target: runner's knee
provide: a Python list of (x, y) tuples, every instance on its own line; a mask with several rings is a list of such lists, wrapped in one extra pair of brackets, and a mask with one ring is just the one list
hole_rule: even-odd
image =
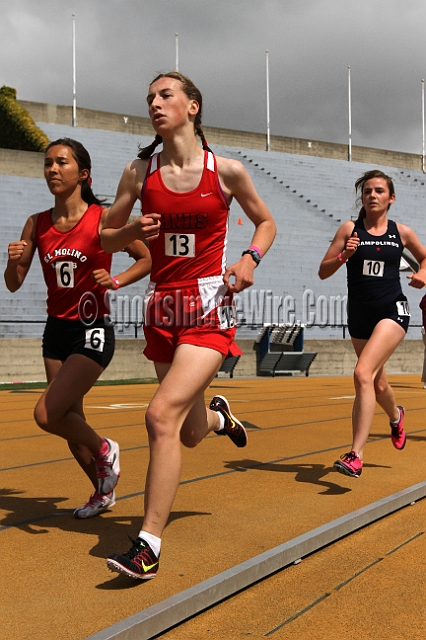
[(45, 405), (44, 403), (38, 402), (34, 410), (34, 418), (38, 426), (45, 431), (51, 433), (53, 432), (52, 427), (52, 420), (51, 420)]

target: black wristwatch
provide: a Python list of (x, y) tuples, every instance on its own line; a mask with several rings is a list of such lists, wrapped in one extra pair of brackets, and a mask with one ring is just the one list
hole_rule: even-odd
[(252, 249), (248, 249), (243, 252), (242, 255), (243, 256), (246, 254), (250, 254), (256, 264), (256, 268), (258, 266), (261, 260), (261, 258), (260, 254), (256, 251)]

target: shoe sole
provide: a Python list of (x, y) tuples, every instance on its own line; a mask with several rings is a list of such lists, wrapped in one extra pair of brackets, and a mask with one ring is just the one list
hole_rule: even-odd
[(358, 478), (359, 478), (362, 472), (362, 469), (357, 473), (352, 472), (349, 468), (337, 461), (333, 464), (334, 470), (335, 468), (338, 472), (351, 477)]
[(82, 516), (78, 515), (78, 510), (75, 510), (73, 514), (73, 518), (78, 519), (87, 519), (98, 516), (99, 515), (106, 512), (112, 508), (115, 504), (115, 501), (111, 503), (108, 506), (97, 511), (91, 515), (86, 516)]
[[(243, 444), (239, 444), (233, 440), (231, 436), (224, 430), (225, 431), (225, 435), (227, 435), (237, 447), (242, 448), (246, 446), (248, 442), (248, 436), (247, 432), (245, 428), (239, 420), (234, 416), (230, 410), (230, 406), (227, 400), (227, 399), (222, 396), (218, 395), (214, 396), (224, 401), (225, 404), (227, 409), (226, 410), (228, 414), (233, 421), (240, 426), (243, 431), (245, 435), (245, 443)], [(221, 435), (220, 431), (219, 434)]]
[(399, 447), (392, 441), (392, 443), (395, 449), (399, 450), (403, 450), (405, 446), (406, 442), (406, 433), (405, 435), (403, 445)]
[(127, 576), (136, 580), (138, 579), (145, 580), (153, 579), (158, 574), (154, 573), (138, 574), (130, 570), (112, 559), (108, 559), (106, 562), (108, 567), (111, 571), (123, 574)]

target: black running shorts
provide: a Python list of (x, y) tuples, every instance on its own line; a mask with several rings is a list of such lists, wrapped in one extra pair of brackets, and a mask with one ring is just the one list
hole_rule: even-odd
[(409, 306), (406, 298), (381, 307), (373, 306), (357, 301), (348, 301), (348, 328), (350, 336), (356, 339), (369, 339), (376, 325), (382, 320), (388, 318), (394, 321), (399, 325), (407, 332), (410, 318)]
[(86, 326), (79, 321), (71, 321), (48, 316), (42, 339), (42, 351), (43, 357), (58, 360), (64, 362), (70, 355), (77, 354), (84, 355), (96, 362), (102, 367), (106, 368), (114, 355), (115, 339), (114, 329), (107, 319), (101, 318), (96, 320), (90, 327)]

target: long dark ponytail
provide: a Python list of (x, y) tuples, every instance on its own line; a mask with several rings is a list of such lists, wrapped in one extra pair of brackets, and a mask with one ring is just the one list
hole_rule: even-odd
[[(150, 83), (150, 87), (155, 82), (164, 77), (172, 78), (179, 81), (182, 85), (182, 89), (190, 101), (191, 100), (195, 100), (199, 105), (199, 109), (194, 121), (194, 127), (195, 133), (200, 137), (202, 144), (204, 150), (211, 151), (208, 144), (201, 126), (202, 120), (202, 94), (190, 79), (177, 71), (172, 71), (159, 75)], [(153, 142), (149, 145), (143, 148), (139, 148), (138, 158), (143, 159), (148, 159), (152, 154), (157, 146), (162, 143), (162, 137), (157, 134)]]
[(95, 204), (102, 205), (103, 201), (99, 200), (92, 191), (91, 185), (92, 181), (91, 175), (91, 160), (90, 155), (84, 146), (79, 142), (73, 139), (66, 137), (50, 142), (46, 148), (45, 153), (52, 147), (60, 145), (69, 147), (80, 171), (84, 169), (88, 170), (89, 176), (82, 182), (81, 193), (82, 198), (88, 205)]

